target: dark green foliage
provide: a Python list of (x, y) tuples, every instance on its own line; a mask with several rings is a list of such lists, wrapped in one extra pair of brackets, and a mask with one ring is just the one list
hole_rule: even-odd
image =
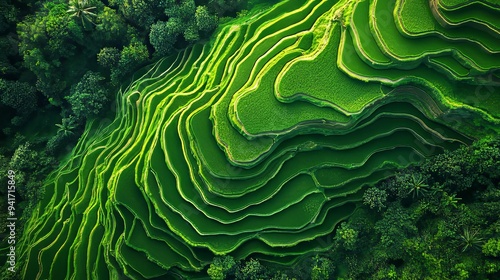
[(393, 280), (398, 279), (398, 273), (397, 273), (395, 265), (390, 265), (388, 266), (383, 268), (377, 271), (378, 272), (374, 275), (374, 279), (384, 279)]
[(411, 174), (410, 178), (404, 187), (408, 188), (408, 192), (410, 195), (411, 193), (413, 198), (423, 196), (429, 193), (429, 185), (425, 183), (425, 180), (421, 174)]
[(65, 138), (63, 135), (58, 133), (50, 139), (48, 141), (45, 149), (49, 155), (55, 155), (58, 151), (64, 142)]
[(198, 28), (196, 25), (195, 21), (192, 21), (190, 22), (184, 26), (184, 29), (183, 36), (186, 41), (192, 43), (200, 39)]
[(356, 249), (358, 234), (359, 233), (348, 224), (344, 222), (340, 226), (337, 230), (336, 233), (336, 238), (344, 248), (348, 250), (352, 250)]
[(196, 6), (194, 0), (184, 0), (178, 1), (181, 3), (177, 3), (177, 1), (173, 0), (167, 0), (166, 3), (165, 14), (170, 18), (177, 18), (184, 22), (188, 22), (194, 18), (193, 15), (194, 15), (196, 10)]
[[(51, 59), (56, 59), (65, 57), (69, 57), (74, 54), (75, 46), (71, 42), (71, 38), (68, 26), (72, 20), (67, 11), (68, 7), (65, 3), (49, 2), (44, 5), (46, 15), (43, 17), (36, 17), (35, 24), (41, 24), (44, 28), (45, 34), (45, 38), (40, 38), (40, 40), (46, 40), (48, 49), (45, 50)], [(59, 61), (53, 63), (57, 64), (60, 63)], [(24, 51), (23, 46), (20, 51)], [(24, 40), (29, 39), (27, 38), (23, 38)], [(40, 20), (40, 22), (36, 21)]]
[(437, 156), (432, 160), (427, 160), (421, 167), (422, 171), (432, 175), (434, 181), (442, 184), (445, 191), (451, 193), (455, 192), (458, 193), (479, 184), (482, 185), (488, 185), (493, 183), (492, 179), (496, 179), (500, 178), (500, 169), (498, 168), (500, 160), (500, 145), (499, 140), (484, 139), (475, 143), (470, 147), (465, 147), (453, 152), (446, 151), (445, 153)]
[(397, 173), (395, 177), (390, 179), (383, 184), (382, 188), (387, 190), (393, 198), (404, 199), (408, 197), (415, 199), (421, 198), (429, 195), (435, 191), (435, 190), (426, 183), (428, 175), (424, 175), (415, 171), (410, 170), (409, 172), (403, 172)]
[(2, 104), (16, 110), (17, 116), (11, 119), (11, 123), (16, 126), (22, 125), (27, 119), (30, 114), (36, 109), (37, 103), (37, 97), (35, 92), (35, 88), (29, 84), (25, 82), (15, 81), (7, 81), (0, 78), (0, 100)]
[(29, 84), (25, 82), (13, 81), (7, 81), (0, 78), (0, 88), (1, 100), (3, 104), (17, 110), (18, 114), (23, 115), (28, 115), (33, 112), (36, 107), (37, 103), (37, 97), (35, 93), (35, 88)]
[(236, 12), (241, 10), (246, 9), (247, 1), (239, 0), (209, 0), (207, 6), (208, 7), (210, 11), (212, 11), (218, 16), (230, 15), (234, 16)]
[(75, 129), (76, 125), (74, 119), (68, 118), (63, 118), (61, 124), (56, 124), (56, 125), (58, 128), (57, 134), (61, 134), (66, 137), (71, 135), (74, 134), (73, 130)]
[(276, 271), (274, 275), (269, 279), (274, 280), (283, 280), (298, 279), (296, 278), (290, 278), (287, 274), (282, 272), (283, 271)]
[(401, 258), (404, 252), (404, 248), (403, 245), (405, 240), (413, 236), (417, 233), (417, 229), (415, 225), (415, 222), (409, 211), (397, 203), (393, 203), (383, 214), (383, 218), (375, 224), (375, 231), (380, 237), (380, 245), (383, 247), (388, 258), (397, 259)]
[(77, 21), (73, 20), (74, 21), (70, 21), (68, 25), (68, 29), (69, 35), (73, 41), (79, 45), (85, 45), (85, 40), (87, 40), (86, 35), (83, 28), (81, 26)]
[(159, 49), (161, 54), (165, 51), (160, 44), (166, 43), (168, 44), (167, 49), (174, 45), (175, 45), (178, 35), (182, 34), (184, 40), (191, 43), (207, 36), (215, 29), (218, 23), (217, 16), (212, 13), (206, 6), (196, 6), (195, 1), (193, 0), (183, 0), (178, 3), (172, 0), (168, 0), (166, 5), (165, 12), (169, 20), (168, 20), (167, 24), (163, 23), (152, 26), (150, 37), (151, 43), (158, 52)]
[(97, 56), (98, 63), (103, 67), (108, 68), (113, 68), (117, 66), (120, 59), (120, 52), (117, 48), (111, 47), (107, 47), (101, 49)]
[(313, 266), (311, 270), (311, 279), (314, 280), (326, 280), (331, 278), (329, 277), (333, 274), (334, 266), (330, 259), (323, 257), (315, 256), (313, 259)]
[(216, 16), (210, 14), (206, 6), (198, 6), (196, 9), (195, 16), (196, 24), (199, 30), (203, 32), (208, 32), (212, 31), (217, 27), (218, 21)]
[(0, 37), (0, 74), (6, 75), (10, 75), (17, 74), (18, 70), (16, 66), (11, 62), (12, 58), (13, 57), (17, 56), (18, 52), (18, 45), (16, 40), (13, 34)]
[(227, 256), (219, 257), (215, 257), (213, 261), (207, 271), (207, 272), (211, 279), (215, 280), (219, 280), (226, 279), (226, 277), (230, 275), (234, 275), (234, 272), (236, 267), (236, 263), (233, 257), (229, 256), (225, 255)]
[(103, 108), (103, 105), (107, 103), (108, 95), (106, 89), (102, 83), (104, 78), (97, 73), (89, 71), (84, 75), (79, 83), (71, 89), (71, 94), (67, 99), (71, 106), (71, 109), (77, 120), (81, 120), (97, 116)]
[(105, 45), (121, 46), (125, 44), (127, 39), (127, 31), (129, 28), (124, 19), (114, 9), (105, 6), (102, 10), (98, 12), (95, 22), (96, 22), (96, 32), (92, 34), (95, 36), (96, 41), (100, 42)]
[(136, 26), (146, 30), (155, 20), (160, 17), (164, 6), (164, 1), (133, 0), (113, 0), (108, 2), (112, 6), (118, 6), (119, 10), (126, 20), (130, 21)]
[(19, 146), (14, 153), (11, 159), (9, 167), (14, 170), (25, 171), (29, 172), (35, 169), (38, 153), (31, 149), (31, 144), (28, 142), (23, 145)]
[(43, 191), (41, 188), (44, 177), (46, 176), (48, 171), (52, 170), (56, 164), (55, 159), (47, 155), (43, 152), (38, 152), (36, 147), (29, 142), (20, 145), (15, 151), (9, 163), (9, 169), (16, 171), (16, 191), (20, 196), (22, 200), (27, 202), (30, 205), (35, 205), (41, 197)]
[(36, 87), (48, 97), (57, 97), (67, 88), (67, 79), (64, 79), (69, 72), (65, 69), (68, 65), (62, 64), (62, 62), (73, 57), (78, 45), (77, 41), (82, 41), (82, 33), (79, 26), (74, 24), (73, 20), (67, 11), (68, 6), (65, 2), (59, 1), (45, 3), (35, 16), (27, 16), (23, 21), (19, 23), (17, 28), (19, 39), (19, 52), (23, 57), (25, 66), (36, 75), (40, 86)]
[(444, 192), (442, 195), (441, 201), (441, 205), (446, 208), (451, 207), (458, 208), (458, 204), (461, 199), (462, 198), (457, 197), (456, 194), (449, 195), (448, 193)]
[(19, 12), (12, 3), (8, 3), (11, 1), (4, 1), (0, 2), (0, 33), (2, 33), (8, 30), (13, 23), (15, 23), (18, 17)]
[[(9, 158), (1, 154), (0, 155), (0, 172), (2, 172), (2, 174), (8, 174), (9, 166), (10, 161)], [(0, 179), (0, 183), (4, 185), (7, 185), (8, 177), (4, 176), (1, 178)], [(1, 193), (6, 190), (4, 190), (3, 189)]]
[(8, 0), (0, 1), (0, 74), (17, 74), (19, 67), (15, 65), (15, 60), (20, 58), (17, 57), (18, 53), (18, 44), (17, 39), (15, 35), (15, 28), (16, 24), (20, 17), (21, 11), (15, 7), (15, 5)]
[(371, 210), (372, 209), (376, 208), (379, 212), (380, 211), (387, 206), (385, 204), (387, 199), (387, 195), (386, 191), (375, 187), (372, 187), (368, 189), (364, 192), (363, 199), (364, 204), (369, 206)]
[(178, 37), (182, 30), (182, 25), (179, 19), (175, 18), (170, 18), (167, 22), (159, 21), (152, 25), (149, 37), (151, 45), (155, 48), (156, 54), (159, 56), (163, 56), (169, 53), (173, 50), (173, 47), (176, 42)]
[[(149, 59), (148, 46), (144, 42), (149, 42), (156, 51), (155, 58), (171, 54), (175, 47), (184, 47), (186, 42), (194, 42), (211, 34), (218, 24), (217, 16), (211, 8), (220, 7), (221, 15), (238, 7), (234, 1), (219, 1), (216, 5), (210, 1), (210, 6), (197, 5), (194, 1), (164, 1), (118, 0), (109, 2), (110, 8), (99, 1), (83, 0), (73, 0), (69, 2), (59, 0), (44, 2), (36, 12), (27, 16), (17, 24), (19, 43), (2, 40), (0, 44), (2, 50), (19, 45), (19, 52), (26, 68), (36, 76), (36, 88), (45, 95), (47, 99), (52, 98), (58, 106), (64, 104), (59, 101), (67, 96), (71, 85), (77, 83), (88, 70), (101, 71), (93, 61), (97, 58), (100, 65), (111, 71), (104, 70), (105, 74), (110, 75), (114, 85), (134, 71)], [(3, 21), (7, 24), (15, 25), (19, 13), (13, 6), (7, 3), (1, 14)], [(9, 60), (10, 53), (4, 51), (0, 56), (0, 70), (4, 73), (16, 73), (16, 69)], [(116, 54), (116, 50), (121, 51), (118, 58)], [(178, 42), (181, 37), (186, 41)]]
[(56, 124), (57, 128), (58, 126), (57, 134), (55, 135), (47, 141), (45, 148), (46, 153), (50, 155), (58, 155), (65, 152), (69, 152), (72, 147), (68, 147), (77, 137), (79, 133), (81, 125), (81, 120), (79, 120), (73, 115), (62, 119), (60, 124)]
[(247, 261), (246, 261), (236, 273), (236, 279), (243, 280), (255, 280), (266, 279), (269, 277), (268, 274), (266, 267), (261, 264), (258, 260), (251, 258)]
[(142, 43), (134, 40), (131, 44), (123, 48), (121, 52), (117, 67), (112, 70), (111, 78), (113, 83), (117, 84), (125, 77), (129, 74), (135, 69), (147, 62), (149, 57), (149, 53), (146, 46)]

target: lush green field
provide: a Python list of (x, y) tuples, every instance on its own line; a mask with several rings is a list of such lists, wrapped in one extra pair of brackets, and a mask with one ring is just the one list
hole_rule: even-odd
[[(498, 31), (495, 17), (482, 16), (483, 12), (499, 15), (498, 6), (482, 4), (466, 15), (455, 13), (449, 15), (453, 28), (440, 23), (427, 0), (313, 1), (285, 0), (265, 10), (254, 11), (220, 26), (209, 42), (191, 46), (175, 55), (163, 58), (136, 73), (131, 84), (125, 84), (117, 95), (116, 117), (111, 124), (102, 127), (97, 120), (88, 122), (84, 133), (68, 159), (45, 182), (45, 194), (27, 222), (18, 248), (22, 279), (150, 279), (203, 278), (214, 257), (228, 254), (237, 260), (255, 258), (273, 265), (290, 265), (305, 257), (328, 251), (334, 244), (323, 241), (334, 235), (339, 223), (347, 219), (359, 208), (366, 188), (393, 176), (396, 170), (421, 162), (426, 158), (470, 144), (473, 140), (500, 132), (500, 100), (498, 73), (500, 66), (500, 43), (490, 30)], [(432, 1), (451, 7), (467, 1)]]

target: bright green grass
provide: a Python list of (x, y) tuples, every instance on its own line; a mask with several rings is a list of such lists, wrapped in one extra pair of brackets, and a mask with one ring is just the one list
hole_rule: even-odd
[[(355, 41), (354, 45), (357, 53), (364, 61), (374, 67), (378, 68), (393, 67), (394, 65), (390, 59), (381, 51), (376, 42), (370, 29), (370, 26), (366, 24), (370, 17), (369, 11), (370, 1), (360, 1), (355, 4), (354, 9), (349, 26), (349, 30), (353, 36)], [(351, 52), (350, 56), (354, 56), (355, 54)]]
[[(289, 61), (295, 57), (298, 57), (298, 53), (292, 53), (275, 62), (275, 63), (263, 76), (258, 89), (252, 90), (241, 96), (235, 101), (234, 108), (235, 114), (233, 120), (243, 133), (252, 136), (275, 135), (286, 134), (291, 130), (297, 130), (307, 122), (312, 122), (321, 123), (325, 121), (334, 122), (346, 122), (350, 119), (339, 111), (326, 107), (318, 107), (313, 104), (304, 102), (282, 103), (275, 98), (273, 91), (273, 86), (279, 70)], [(253, 104), (260, 104), (257, 107)]]
[[(233, 129), (231, 121), (228, 116), (234, 120), (232, 113), (227, 111), (232, 109), (233, 93), (236, 97), (241, 92), (246, 92), (246, 88), (252, 85), (263, 67), (282, 50), (299, 37), (298, 33), (307, 31), (312, 25), (316, 17), (320, 16), (322, 11), (324, 12), (327, 6), (335, 3), (317, 3), (313, 6), (314, 2), (310, 2), (287, 16), (292, 16), (299, 15), (301, 20), (292, 24), (284, 17), (272, 18), (268, 24), (276, 32), (273, 34), (268, 31), (258, 32), (252, 38), (248, 32), (245, 36), (250, 38), (247, 43), (241, 46), (239, 53), (242, 59), (235, 62), (235, 67), (239, 74), (230, 79), (228, 87), (222, 89), (224, 95), (217, 101), (212, 112), (212, 118), (215, 124), (215, 135), (220, 145), (224, 147), (228, 158), (235, 164), (239, 165), (250, 166), (258, 160), (258, 156), (271, 149), (272, 140), (263, 138), (259, 141), (248, 144), (242, 139), (242, 135)], [(301, 51), (296, 50), (296, 56)], [(308, 35), (303, 35), (308, 39)]]
[(338, 25), (330, 26), (328, 37), (329, 37), (328, 44), (326, 44), (313, 55), (299, 58), (294, 60), (283, 69), (284, 74), (278, 77), (276, 81), (277, 99), (284, 102), (307, 101), (323, 107), (332, 107), (344, 112), (350, 113), (362, 110), (366, 105), (383, 96), (381, 91), (379, 85), (372, 83), (365, 83), (351, 79), (334, 66), (337, 59), (337, 49), (340, 39), (340, 29)]
[[(339, 61), (339, 67), (349, 75), (357, 79), (368, 81), (378, 81), (384, 84), (393, 86), (397, 85), (414, 84), (418, 84), (430, 91), (435, 93), (437, 99), (447, 99), (452, 98), (456, 101), (471, 105), (470, 99), (457, 96), (454, 92), (455, 86), (446, 80), (445, 75), (451, 79), (461, 81), (474, 82), (476, 78), (470, 74), (469, 70), (465, 68), (453, 58), (444, 56), (432, 58), (429, 58), (428, 65), (421, 65), (415, 68), (404, 71), (396, 69), (376, 69), (363, 62), (358, 56), (352, 55), (348, 55), (354, 53), (354, 48), (350, 32), (346, 31), (341, 44), (341, 58)], [(432, 71), (427, 67), (430, 66), (438, 72)]]
[(463, 41), (474, 42), (479, 47), (483, 47), (485, 52), (500, 53), (500, 47), (498, 44), (498, 39), (488, 33), (480, 32), (476, 29), (468, 26), (463, 26), (459, 29), (446, 29), (440, 26), (434, 17), (428, 0), (398, 0), (395, 8), (398, 12), (398, 16), (395, 18), (398, 26), (404, 34), (411, 37), (420, 36), (432, 36), (441, 37), (451, 41)]
[(428, 65), (440, 72), (441, 72), (448, 76), (452, 80), (471, 80), (470, 71), (457, 61), (457, 60), (450, 56), (441, 56), (439, 57), (429, 57), (428, 61)]
[(347, 29), (343, 34), (340, 46), (340, 56), (338, 62), (338, 67), (352, 77), (362, 81), (371, 82), (376, 81), (389, 86), (398, 86), (417, 83), (422, 86), (427, 87), (430, 91), (434, 92), (437, 99), (442, 99), (452, 94), (449, 83), (443, 76), (438, 73), (432, 73), (427, 66), (420, 65), (413, 69), (404, 70), (392, 69), (376, 69), (363, 62), (355, 53), (353, 42), (350, 32)]
[(438, 1), (435, 5), (431, 7), (436, 18), (438, 20), (446, 27), (447, 26), (456, 27), (462, 25), (468, 25), (479, 28), (478, 33), (482, 30), (486, 31), (495, 36), (500, 32), (500, 7), (496, 9), (485, 6), (478, 3), (470, 4), (463, 8), (452, 10), (447, 10), (438, 5)]
[(421, 61), (425, 56), (443, 54), (454, 53), (459, 57), (461, 62), (478, 72), (484, 73), (493, 69), (500, 67), (500, 54), (490, 54), (484, 51), (479, 51), (475, 44), (471, 42), (461, 41), (451, 43), (448, 41), (438, 37), (421, 37), (417, 39), (411, 39), (404, 36), (400, 33), (396, 26), (393, 14), (387, 12), (387, 7), (394, 9), (396, 6), (396, 0), (384, 1), (375, 0), (371, 5), (371, 13), (375, 15), (370, 22), (372, 28), (378, 45), (386, 54), (395, 59), (401, 61)]
[(430, 10), (429, 1), (425, 0), (425, 1), (416, 0), (412, 1), (398, 0), (398, 3), (396, 7), (398, 11), (398, 15), (397, 19), (408, 33), (412, 35), (436, 30), (438, 24), (435, 20)]

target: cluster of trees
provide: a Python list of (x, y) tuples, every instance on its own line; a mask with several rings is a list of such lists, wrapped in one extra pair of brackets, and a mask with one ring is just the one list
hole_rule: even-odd
[(455, 151), (449, 151), (429, 159), (417, 166), (402, 170), (393, 177), (366, 190), (364, 194), (363, 203), (349, 219), (338, 226), (334, 234), (332, 247), (328, 252), (306, 258), (293, 269), (280, 267), (266, 266), (253, 259), (237, 263), (230, 257), (217, 257), (207, 270), (208, 275), (213, 279), (420, 279), (500, 279), (500, 138), (479, 140), (470, 146), (465, 146)]
[(335, 279), (334, 266), (330, 258), (317, 255), (306, 258), (293, 268), (287, 268), (275, 266), (263, 265), (258, 259), (250, 258), (244, 261), (236, 262), (233, 257), (227, 255), (220, 257), (215, 257), (213, 261), (207, 269), (207, 273), (210, 279), (217, 280), (229, 279), (246, 280), (265, 280), (270, 279), (272, 280), (305, 279), (319, 280), (324, 279)]

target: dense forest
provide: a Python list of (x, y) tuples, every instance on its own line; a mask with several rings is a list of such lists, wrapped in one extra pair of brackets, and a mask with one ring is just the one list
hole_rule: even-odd
[[(0, 185), (10, 186), (15, 171), (18, 254), (19, 268), (14, 274), (4, 266), (0, 279), (61, 278), (82, 274), (81, 278), (154, 279), (500, 279), (500, 151), (498, 97), (498, 57), (497, 24), (500, 8), (496, 3), (472, 4), (471, 15), (440, 8), (446, 1), (401, 1), (346, 1), (266, 1), (228, 0), (0, 0)], [(7, 261), (9, 204), (7, 187), (0, 189), (0, 262)], [(398, 34), (417, 42), (414, 48), (388, 40)], [(386, 28), (386, 8), (393, 9), (397, 28)], [(82, 258), (96, 258), (94, 267), (79, 267)], [(432, 33), (446, 43), (427, 44), (426, 35)], [(415, 21), (417, 13), (434, 16), (439, 23), (427, 24), (430, 17)], [(460, 38), (463, 18), (481, 17), (465, 24), (464, 38)], [(454, 50), (448, 51), (459, 40), (467, 41)], [(88, 242), (88, 252), (78, 248)], [(61, 262), (69, 267), (54, 269)], [(60, 252), (76, 251), (63, 257)]]

